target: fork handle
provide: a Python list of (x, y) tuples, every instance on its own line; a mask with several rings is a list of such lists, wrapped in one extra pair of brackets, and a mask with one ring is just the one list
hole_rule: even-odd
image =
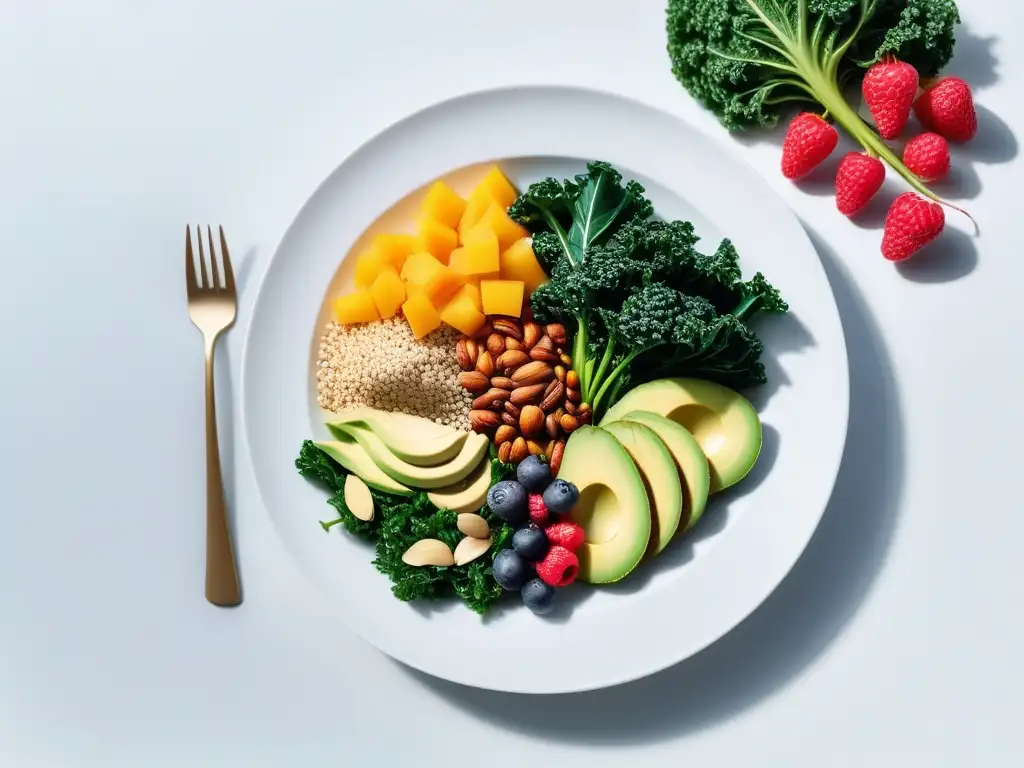
[(220, 460), (216, 414), (214, 379), (214, 348), (217, 340), (216, 336), (206, 341), (205, 364), (207, 491), (207, 536), (205, 593), (208, 602), (220, 606), (234, 606), (241, 602), (239, 582), (224, 499)]

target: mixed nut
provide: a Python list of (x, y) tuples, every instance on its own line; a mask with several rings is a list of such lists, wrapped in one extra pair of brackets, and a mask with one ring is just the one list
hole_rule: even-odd
[(491, 434), (501, 460), (517, 464), (530, 455), (546, 455), (554, 473), (559, 468), (567, 437), (582, 424), (589, 424), (593, 415), (589, 404), (581, 402), (578, 374), (571, 369), (572, 361), (565, 351), (569, 343), (564, 326), (560, 324), (542, 325), (531, 320), (521, 321), (515, 318), (495, 317), (475, 338), (464, 337), (456, 344), (456, 356), (460, 367), (459, 384), (475, 396), (469, 416), (470, 426), (475, 432)]

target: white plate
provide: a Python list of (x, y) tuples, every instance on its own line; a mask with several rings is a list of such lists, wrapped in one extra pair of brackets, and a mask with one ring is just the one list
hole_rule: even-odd
[[(840, 464), (848, 416), (848, 368), (842, 329), (829, 284), (813, 248), (795, 216), (760, 177), (704, 135), (671, 115), (620, 97), (576, 88), (532, 87), (475, 93), (431, 107), (388, 128), (354, 153), (315, 192), (287, 232), (264, 277), (250, 325), (243, 368), (244, 437), (262, 498), (284, 543), (313, 582), (322, 589), (355, 631), (388, 655), (424, 672), (463, 684), (506, 691), (548, 693), (600, 688), (650, 674), (692, 655), (734, 627), (768, 596), (802, 553), (825, 508)], [(474, 165), (498, 160), (520, 187), (544, 175), (564, 176), (583, 171), (586, 159), (605, 159), (646, 186), (660, 216), (691, 219), (709, 249), (725, 234), (736, 242), (746, 275), (762, 269), (792, 305), (791, 316), (761, 323), (771, 384), (754, 395), (765, 424), (765, 448), (756, 470), (733, 492), (713, 500), (698, 530), (621, 584), (596, 590), (579, 584), (561, 594), (561, 614), (541, 619), (508, 598), (508, 607), (483, 620), (454, 601), (437, 607), (402, 603), (391, 597), (388, 580), (371, 567), (372, 550), (337, 530), (325, 535), (316, 521), (332, 517), (323, 491), (298, 476), (293, 463), (302, 440), (321, 432), (310, 375), (311, 344), (324, 320), (325, 289), (336, 290), (348, 282), (352, 259), (338, 266), (371, 230), (407, 225), (410, 197), (435, 178), (449, 176), (464, 189), (480, 172)]]

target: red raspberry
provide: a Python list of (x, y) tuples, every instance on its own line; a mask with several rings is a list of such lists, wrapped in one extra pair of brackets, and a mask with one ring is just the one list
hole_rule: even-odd
[(915, 174), (925, 181), (934, 182), (944, 177), (950, 169), (950, 154), (947, 140), (937, 133), (924, 133), (910, 140), (906, 145), (903, 155), (904, 164)]
[(885, 179), (885, 167), (879, 159), (862, 153), (849, 152), (841, 161), (837, 171), (836, 182), (836, 201), (838, 210), (845, 215), (852, 216), (862, 209), (880, 189)]
[(541, 527), (546, 526), (549, 521), (550, 517), (549, 511), (543, 500), (542, 494), (532, 493), (528, 497), (529, 516), (532, 522)]
[(790, 124), (784, 141), (781, 167), (783, 175), (788, 179), (797, 179), (809, 173), (830, 155), (838, 143), (838, 134), (835, 128), (826, 122), (818, 115), (811, 113), (802, 113), (794, 117)]
[(941, 134), (950, 141), (965, 142), (974, 138), (978, 127), (976, 111), (970, 87), (964, 80), (954, 77), (946, 77), (925, 91), (914, 104), (914, 110), (922, 124), (927, 128)]
[(556, 545), (551, 547), (545, 557), (536, 567), (536, 573), (543, 582), (553, 587), (565, 587), (572, 583), (578, 575), (579, 563), (577, 555), (564, 547)]
[(887, 215), (881, 248), (884, 258), (893, 262), (902, 261), (912, 256), (939, 236), (943, 230), (945, 221), (944, 212), (941, 206), (922, 197), (913, 192), (906, 192), (897, 197), (891, 206)]
[(566, 521), (549, 524), (545, 530), (548, 540), (551, 545), (557, 545), (574, 552), (584, 543), (585, 538), (585, 534), (582, 528), (575, 523)]
[(908, 63), (896, 60), (894, 56), (888, 56), (868, 69), (862, 83), (862, 91), (864, 100), (870, 111), (879, 133), (883, 138), (892, 139), (897, 138), (906, 125), (917, 93), (919, 78), (917, 70)]

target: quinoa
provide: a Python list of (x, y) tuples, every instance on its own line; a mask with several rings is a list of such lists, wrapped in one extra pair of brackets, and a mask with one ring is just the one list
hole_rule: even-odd
[(333, 323), (328, 327), (319, 347), (316, 380), (320, 408), (334, 412), (362, 406), (420, 416), (457, 429), (469, 431), (469, 411), (473, 397), (458, 384), (459, 369), (454, 348), (462, 334), (446, 326), (416, 341), (406, 321), (397, 317), (391, 319), (359, 325), (344, 326)]

